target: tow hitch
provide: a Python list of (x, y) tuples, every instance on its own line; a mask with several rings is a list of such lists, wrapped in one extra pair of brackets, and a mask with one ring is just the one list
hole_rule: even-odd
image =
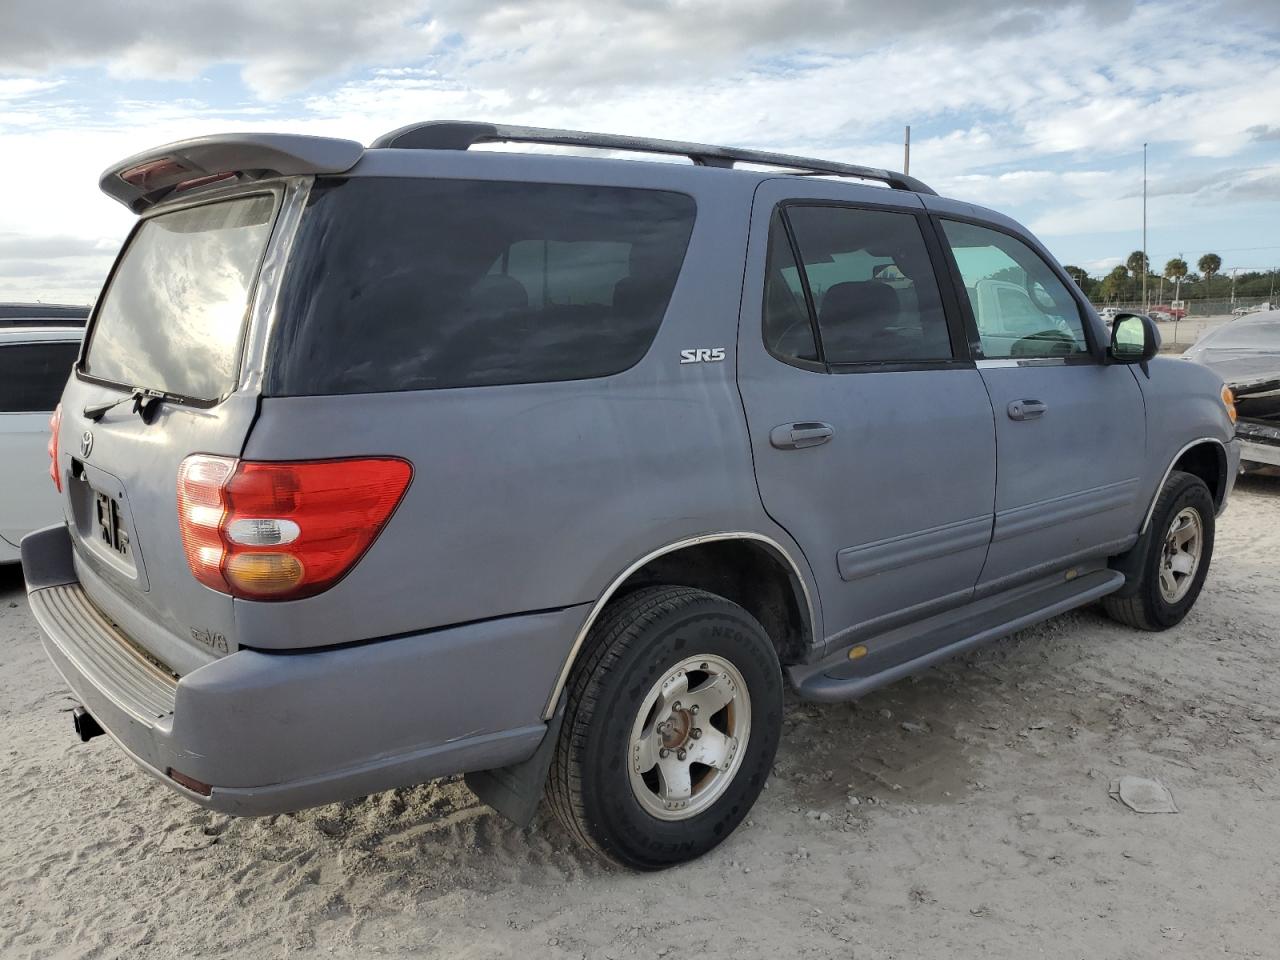
[(86, 742), (104, 733), (103, 729), (87, 710), (82, 706), (76, 706), (73, 711), (73, 722), (75, 731), (81, 741)]

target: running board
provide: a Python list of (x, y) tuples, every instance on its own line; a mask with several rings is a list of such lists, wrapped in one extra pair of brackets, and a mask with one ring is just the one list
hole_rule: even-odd
[(832, 702), (856, 699), (878, 688), (931, 667), (954, 656), (1105, 596), (1121, 588), (1126, 578), (1117, 570), (1101, 569), (1064, 581), (1059, 576), (1054, 582), (1019, 594), (995, 606), (975, 602), (980, 611), (964, 615), (963, 607), (932, 618), (939, 624), (932, 629), (922, 624), (905, 627), (863, 642), (846, 646), (816, 664), (800, 664), (787, 669), (797, 694), (804, 700)]

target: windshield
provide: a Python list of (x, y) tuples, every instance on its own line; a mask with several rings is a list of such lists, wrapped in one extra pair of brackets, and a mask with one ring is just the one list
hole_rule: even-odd
[(82, 369), (92, 377), (129, 386), (139, 386), (202, 400), (214, 400), (228, 393), (235, 385), (241, 336), (253, 283), (271, 228), (276, 205), (273, 195), (254, 195), (163, 213), (143, 222), (120, 259), (95, 320)]

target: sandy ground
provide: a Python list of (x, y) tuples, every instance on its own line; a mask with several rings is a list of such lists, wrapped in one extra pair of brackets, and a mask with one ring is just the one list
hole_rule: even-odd
[[(1204, 594), (1185, 624), (1164, 635), (1132, 633), (1089, 609), (1054, 620), (851, 706), (790, 703), (777, 770), (751, 819), (714, 853), (694, 864), (659, 875), (630, 875), (581, 855), (546, 816), (520, 831), (479, 805), (459, 782), (439, 783), (268, 820), (233, 820), (199, 811), (137, 771), (106, 737), (83, 746), (72, 738), (68, 695), (43, 654), (15, 572), (0, 574), (0, 958), (211, 957), (686, 958), (1186, 958), (1280, 957), (1280, 589), (1280, 479), (1244, 479), (1219, 528), (1217, 554)], [(1109, 780), (1125, 773), (1160, 778), (1171, 788), (1181, 813), (1139, 816), (1108, 797)]]

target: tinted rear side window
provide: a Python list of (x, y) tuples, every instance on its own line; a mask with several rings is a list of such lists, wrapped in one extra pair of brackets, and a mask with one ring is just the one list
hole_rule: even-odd
[(291, 259), (268, 372), (267, 392), (277, 395), (342, 394), (566, 380), (610, 375), (631, 367), (645, 354), (659, 327), (682, 264), (694, 220), (695, 202), (688, 195), (650, 190), (569, 185), (450, 180), (359, 178), (346, 181), (319, 181), (313, 189)]
[(79, 350), (79, 344), (74, 342), (43, 342), (0, 346), (0, 413), (25, 412), (50, 412), (57, 405)]

